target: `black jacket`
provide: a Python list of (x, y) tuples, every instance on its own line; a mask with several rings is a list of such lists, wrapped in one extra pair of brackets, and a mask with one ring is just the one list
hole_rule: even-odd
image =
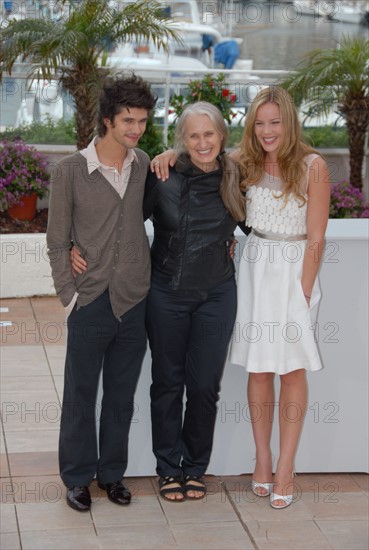
[(192, 164), (186, 156), (181, 156), (174, 169), (170, 169), (170, 175), (167, 181), (158, 180), (154, 174), (148, 173), (144, 202), (144, 213), (145, 219), (153, 215), (154, 239), (151, 249), (153, 277), (167, 283), (174, 289), (195, 290), (207, 290), (223, 282), (232, 276), (235, 270), (233, 261), (229, 255), (229, 249), (237, 223), (227, 211), (222, 201), (219, 191), (222, 174), (222, 169), (209, 173), (205, 173)]

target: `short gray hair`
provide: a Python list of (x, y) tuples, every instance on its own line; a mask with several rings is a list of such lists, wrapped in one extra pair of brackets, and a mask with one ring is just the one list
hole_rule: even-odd
[(177, 151), (181, 153), (186, 151), (185, 142), (185, 124), (188, 117), (192, 115), (204, 115), (208, 116), (218, 133), (222, 136), (221, 151), (225, 148), (228, 137), (228, 130), (222, 114), (218, 108), (210, 103), (204, 101), (200, 101), (195, 103), (187, 105), (178, 120), (175, 133), (175, 142), (174, 146)]

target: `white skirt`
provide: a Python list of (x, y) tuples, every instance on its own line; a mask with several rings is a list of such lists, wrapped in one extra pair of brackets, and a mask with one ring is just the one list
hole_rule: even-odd
[(260, 238), (252, 233), (248, 237), (240, 259), (238, 282), (238, 311), (231, 341), (229, 362), (242, 366), (249, 372), (271, 372), (283, 375), (298, 369), (313, 371), (320, 370), (322, 365), (315, 336), (318, 308), (321, 295), (318, 277), (315, 282), (309, 307), (304, 296), (301, 284), (302, 269), (306, 241), (276, 241)]

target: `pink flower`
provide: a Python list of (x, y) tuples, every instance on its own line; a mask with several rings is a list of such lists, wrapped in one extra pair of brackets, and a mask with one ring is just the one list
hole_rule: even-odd
[(343, 181), (332, 186), (331, 191), (330, 218), (365, 218), (369, 217), (369, 204), (365, 202), (364, 196), (360, 189), (356, 188), (346, 181)]

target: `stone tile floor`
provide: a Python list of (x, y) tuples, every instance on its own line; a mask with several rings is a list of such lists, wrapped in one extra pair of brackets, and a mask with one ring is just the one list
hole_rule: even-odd
[[(66, 506), (65, 489), (58, 478), (57, 448), (59, 415), (56, 409), (61, 400), (63, 376), (65, 327), (63, 310), (55, 297), (24, 299), (3, 299), (0, 307), (9, 309), (11, 313), (0, 313), (2, 322), (11, 319), (14, 325), (1, 327), (1, 400), (2, 410), (0, 462), (1, 470), (1, 501), (0, 546), (1, 550), (22, 549), (138, 549), (181, 549), (326, 550), (367, 550), (369, 544), (368, 529), (369, 502), (368, 497), (368, 474), (299, 474), (296, 479), (296, 501), (288, 510), (276, 511), (268, 505), (268, 499), (254, 497), (250, 490), (251, 475), (217, 477), (207, 475), (208, 495), (202, 501), (173, 504), (163, 501), (158, 495), (156, 478), (127, 478), (134, 497), (131, 506), (124, 508), (112, 504), (93, 482), (92, 487), (93, 505), (90, 513), (80, 514)], [(40, 414), (35, 413), (31, 403), (39, 403)]]

